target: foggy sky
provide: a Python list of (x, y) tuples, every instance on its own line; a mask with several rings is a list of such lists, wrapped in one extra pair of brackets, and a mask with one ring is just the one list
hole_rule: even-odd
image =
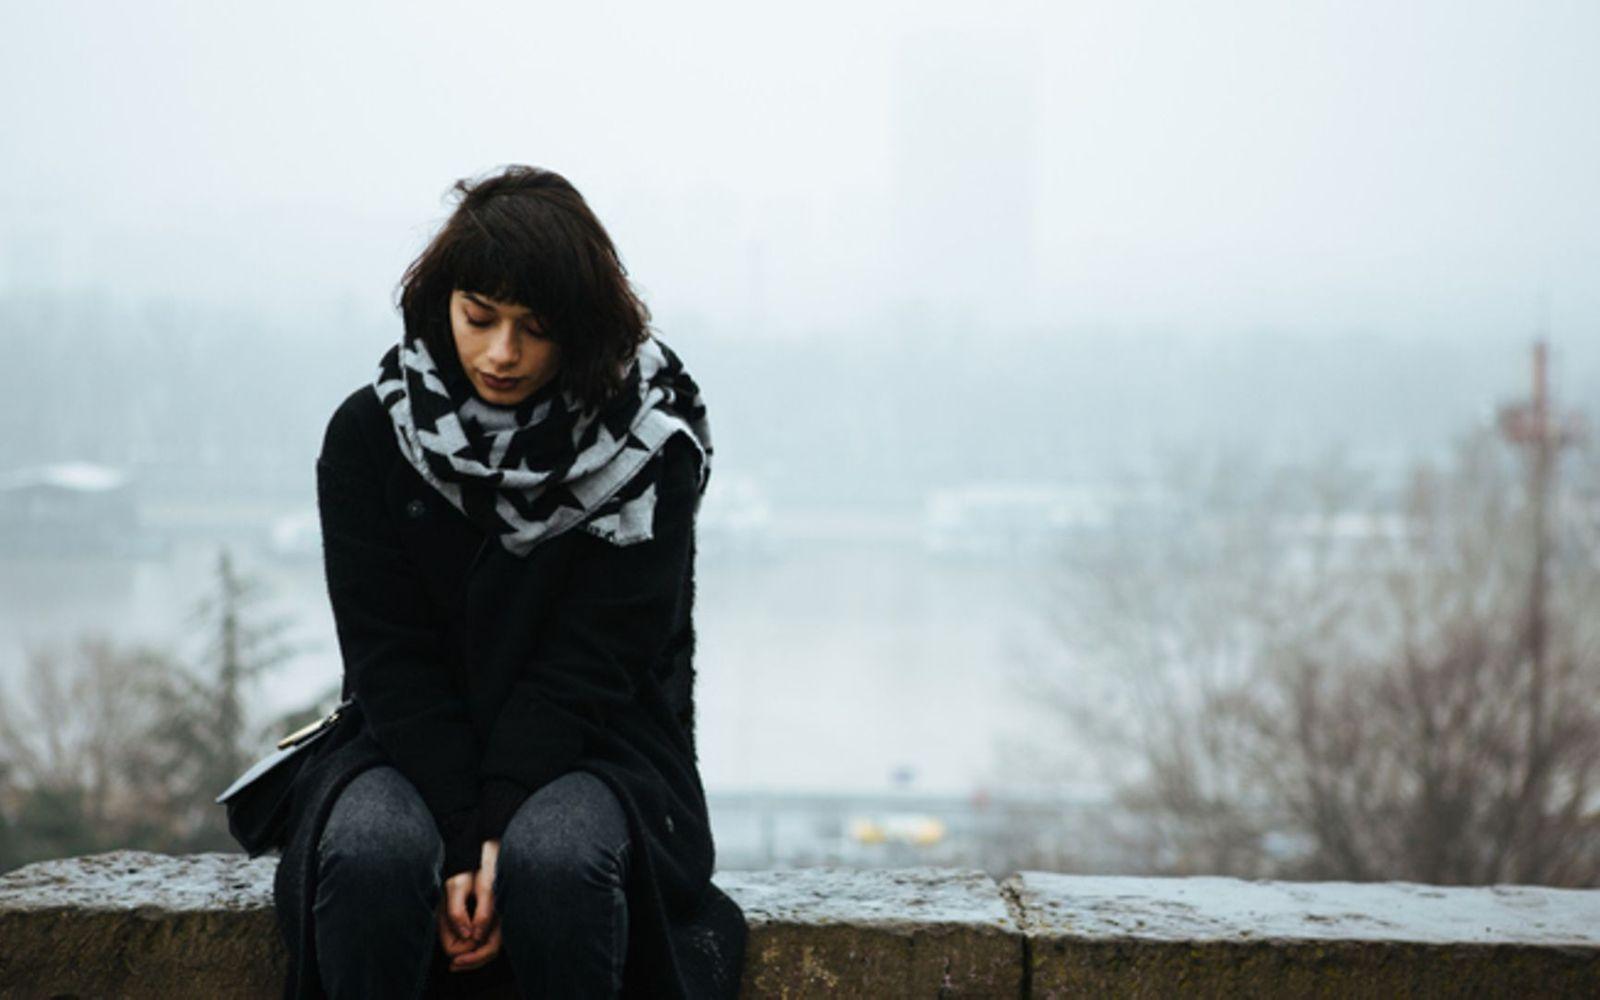
[(398, 273), (445, 214), (449, 183), (512, 161), (552, 167), (574, 180), (609, 227), (664, 330), (685, 323), (750, 337), (855, 336), (885, 322), (1016, 327), (1172, 327), (1212, 334), (1270, 326), (1452, 337), (1527, 336), (1546, 314), (1558, 339), (1582, 340), (1600, 324), (1600, 59), (1600, 6), (1590, 2), (1009, 3), (850, 2), (791, 4), (279, 3), (264, 7), (192, 3), (11, 3), (0, 9), (0, 290), (100, 286), (128, 296), (173, 295), (275, 305), (343, 301), (386, 311)]

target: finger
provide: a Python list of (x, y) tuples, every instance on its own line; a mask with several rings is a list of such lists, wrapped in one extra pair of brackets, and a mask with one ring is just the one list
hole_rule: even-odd
[(493, 960), (498, 951), (498, 946), (492, 945), (487, 942), (472, 952), (452, 958), (449, 969), (454, 972), (469, 971), (482, 966)]
[(473, 952), (453, 959), (449, 967), (450, 972), (464, 972), (479, 968), (486, 964), (493, 959), (494, 953), (488, 950), (488, 944), (480, 947)]
[(451, 971), (467, 971), (487, 963), (498, 953), (501, 947), (501, 936), (498, 922), (489, 934), (483, 944), (464, 954), (453, 957)]
[(494, 905), (492, 879), (492, 874), (480, 869), (477, 875), (474, 889), (476, 906), (473, 918), (473, 935), (480, 939), (487, 934), (494, 917)]
[(469, 872), (452, 877), (448, 885), (449, 915), (455, 932), (459, 937), (466, 938), (471, 937), (471, 921), (467, 906), (472, 880)]
[(499, 921), (495, 921), (482, 941), (466, 941), (466, 946), (451, 954), (452, 958), (464, 961), (490, 947), (497, 947), (501, 939)]
[(438, 930), (441, 946), (447, 954), (453, 955), (465, 952), (473, 946), (473, 942), (469, 939), (461, 937), (455, 932), (452, 921), (441, 917)]
[(448, 954), (456, 954), (462, 952), (471, 946), (471, 942), (457, 934), (454, 922), (449, 916), (446, 904), (442, 901), (439, 908), (437, 924), (440, 941), (443, 948)]
[(466, 954), (478, 946), (474, 942), (456, 937), (451, 933), (446, 937), (441, 939), (443, 950), (448, 957), (453, 958)]

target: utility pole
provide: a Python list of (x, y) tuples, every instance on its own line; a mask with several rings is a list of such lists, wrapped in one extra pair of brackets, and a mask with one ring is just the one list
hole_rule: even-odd
[(1522, 637), (1528, 658), (1528, 766), (1519, 798), (1521, 817), (1535, 827), (1535, 843), (1542, 823), (1543, 797), (1549, 750), (1546, 728), (1547, 694), (1547, 609), (1548, 567), (1551, 546), (1549, 522), (1560, 450), (1581, 440), (1584, 430), (1576, 413), (1560, 418), (1554, 411), (1548, 385), (1548, 345), (1543, 336), (1533, 344), (1533, 380), (1531, 400), (1502, 406), (1498, 415), (1501, 434), (1525, 455), (1527, 460), (1532, 560)]

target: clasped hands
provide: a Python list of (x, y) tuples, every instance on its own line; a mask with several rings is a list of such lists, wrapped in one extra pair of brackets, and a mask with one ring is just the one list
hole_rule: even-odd
[(492, 895), (500, 840), (488, 840), (483, 843), (480, 864), (477, 870), (459, 872), (446, 880), (438, 912), (438, 930), (443, 950), (451, 958), (450, 971), (459, 972), (475, 969), (489, 962), (501, 949), (500, 919)]

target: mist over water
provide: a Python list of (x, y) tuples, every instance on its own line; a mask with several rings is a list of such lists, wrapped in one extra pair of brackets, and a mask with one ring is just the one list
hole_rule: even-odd
[(1229, 453), (1299, 469), (1340, 453), (1386, 483), (1528, 391), (1530, 341), (1549, 337), (1555, 399), (1592, 415), (1600, 392), (1600, 62), (1600, 8), (1590, 3), (1238, 4), (1219, 10), (1156, 2), (970, 5), (900, 2), (773, 9), (733, 3), (564, 5), (276, 4), (269, 12), (171, 3), (11, 5), (0, 11), (0, 475), (12, 486), (60, 463), (90, 463), (123, 477), (96, 509), (130, 519), (114, 540), (46, 536), (19, 519), (0, 526), (0, 683), (17, 679), (26, 649), (94, 632), (188, 649), (187, 615), (226, 544), (293, 625), (299, 652), (264, 685), (251, 709), (261, 720), (323, 694), (341, 670), (314, 535), (314, 460), (327, 419), (400, 334), (394, 284), (446, 213), (449, 184), (514, 161), (557, 169), (576, 184), (608, 227), (656, 322), (704, 389), (716, 451), (699, 572), (699, 744), (708, 789), (969, 792), (1008, 780), (995, 748), (1026, 719), (1027, 699), (1008, 682), (1017, 661), (1058, 656), (1041, 618), (1037, 575), (1071, 557), (1070, 542), (996, 536), (963, 521), (973, 551), (954, 555), (935, 540), (941, 500), (963, 489), (1075, 491), (1101, 507), (1172, 463)]

